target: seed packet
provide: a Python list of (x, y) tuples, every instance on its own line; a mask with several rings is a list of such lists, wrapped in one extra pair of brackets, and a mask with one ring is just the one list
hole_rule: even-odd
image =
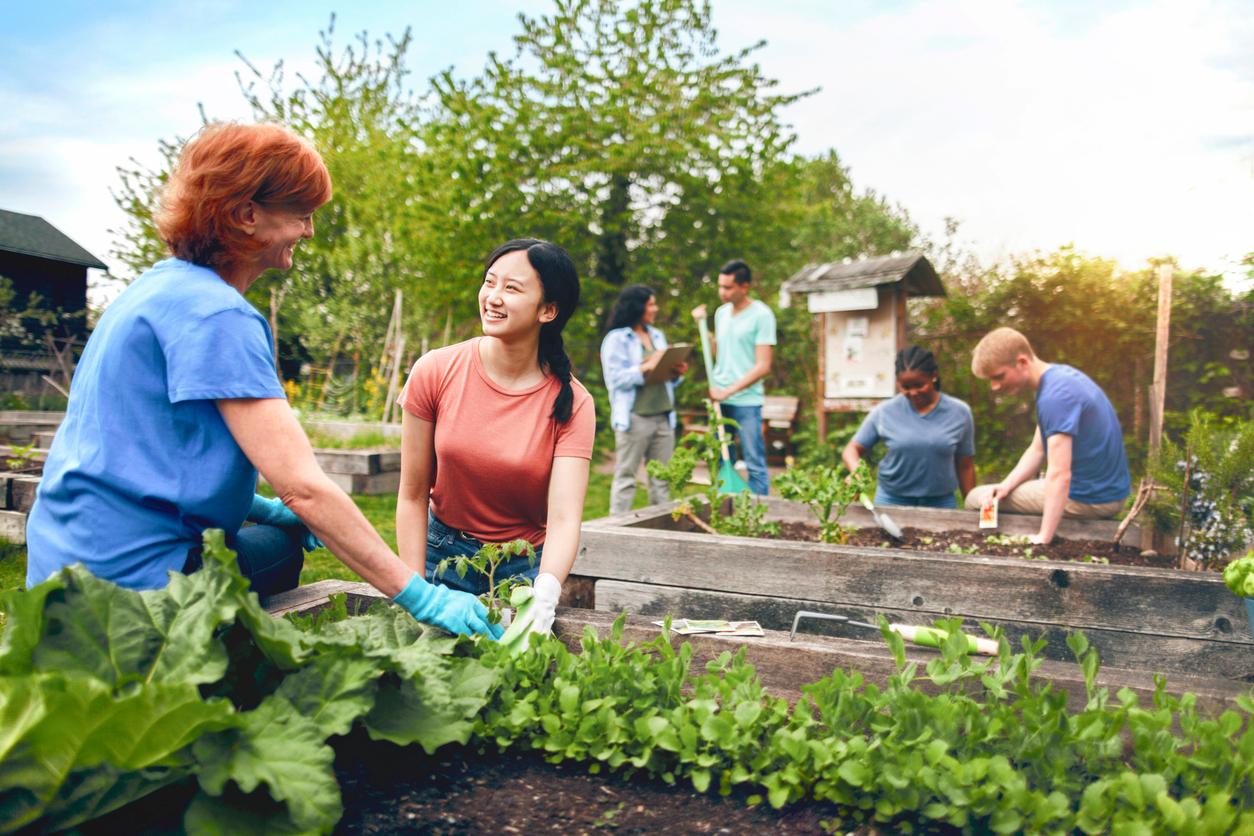
[(998, 501), (995, 497), (991, 497), (980, 507), (978, 527), (982, 529), (990, 528), (995, 530), (998, 526)]
[[(672, 631), (681, 635), (691, 635), (701, 633), (710, 633), (725, 636), (763, 636), (764, 632), (757, 621), (698, 620), (684, 619), (673, 619), (671, 625)], [(655, 626), (664, 626), (665, 621), (654, 621)]]

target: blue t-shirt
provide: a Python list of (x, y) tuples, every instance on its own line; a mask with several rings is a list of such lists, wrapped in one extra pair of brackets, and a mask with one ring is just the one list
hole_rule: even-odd
[(965, 402), (942, 393), (939, 402), (926, 415), (919, 415), (905, 396), (900, 394), (875, 406), (865, 419), (852, 440), (868, 450), (881, 440), (887, 444), (887, 453), (878, 468), (878, 481), (885, 492), (901, 497), (930, 497), (953, 493), (959, 487), (955, 456), (975, 456), (974, 425), (971, 410)]
[(89, 339), (73, 379), (66, 417), (54, 438), (27, 527), (28, 553), (27, 586), (35, 585), (63, 567), (80, 562), (95, 575), (133, 589), (162, 588), (168, 583), (168, 571), (181, 569), (205, 528), (222, 528), (232, 537), (244, 520), (254, 494), (257, 473), (231, 435), (216, 406), (216, 398), (284, 398), (275, 370), (269, 326), (243, 296), (211, 270), (175, 258), (160, 262), (130, 285), (107, 309)]
[(1048, 437), (1062, 432), (1072, 438), (1071, 481), (1068, 497), (1081, 503), (1096, 504), (1123, 500), (1130, 492), (1130, 478), (1119, 420), (1111, 403), (1099, 386), (1083, 372), (1064, 364), (1053, 364), (1042, 374), (1036, 397), (1037, 423), (1048, 454)]

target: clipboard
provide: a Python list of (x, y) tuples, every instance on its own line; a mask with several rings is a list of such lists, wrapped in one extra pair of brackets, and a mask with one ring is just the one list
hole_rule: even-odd
[(657, 365), (645, 376), (644, 381), (646, 385), (668, 381), (675, 366), (686, 360), (692, 349), (692, 345), (687, 343), (676, 343), (667, 347)]

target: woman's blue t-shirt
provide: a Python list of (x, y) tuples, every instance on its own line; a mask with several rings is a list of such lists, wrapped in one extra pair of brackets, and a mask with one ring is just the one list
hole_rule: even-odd
[(213, 271), (175, 258), (160, 262), (136, 280), (109, 306), (89, 338), (73, 380), (66, 417), (54, 438), (27, 527), (28, 551), (27, 586), (35, 585), (65, 566), (80, 562), (96, 576), (135, 589), (159, 588), (168, 584), (168, 572), (180, 570), (206, 528), (222, 528), (232, 537), (244, 520), (254, 494), (257, 473), (227, 429), (214, 400), (226, 398), (284, 398), (275, 369), (270, 330), (264, 318), (240, 294)]
[(864, 420), (853, 440), (869, 451), (879, 440), (886, 443), (887, 453), (879, 465), (877, 477), (880, 485), (887, 493), (904, 497), (928, 497), (951, 494), (959, 487), (955, 456), (974, 456), (974, 424), (971, 410), (965, 402), (941, 393), (939, 403), (925, 415), (919, 415), (905, 396), (900, 394), (876, 406)]

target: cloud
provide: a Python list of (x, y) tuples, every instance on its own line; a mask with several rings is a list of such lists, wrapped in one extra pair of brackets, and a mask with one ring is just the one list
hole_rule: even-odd
[(1107, 11), (1100, 5), (1062, 17), (1050, 3), (935, 0), (844, 19), (785, 9), (751, 19), (726, 6), (720, 20), (725, 46), (768, 38), (757, 60), (790, 91), (822, 85), (822, 92), (791, 107), (800, 150), (810, 154), (834, 146), (853, 170), (856, 182), (904, 204), (925, 229), (938, 233), (945, 215), (957, 217), (986, 258), (1071, 242), (1135, 268), (1150, 256), (1174, 252), (1189, 264), (1229, 270), (1254, 244), (1249, 232), (1254, 214), (1254, 183), (1250, 145), (1215, 143), (1215, 136), (1245, 137), (1254, 119), (1254, 73), (1247, 49), (1254, 11), (1236, 4), (1190, 3), (1163, 0)]

